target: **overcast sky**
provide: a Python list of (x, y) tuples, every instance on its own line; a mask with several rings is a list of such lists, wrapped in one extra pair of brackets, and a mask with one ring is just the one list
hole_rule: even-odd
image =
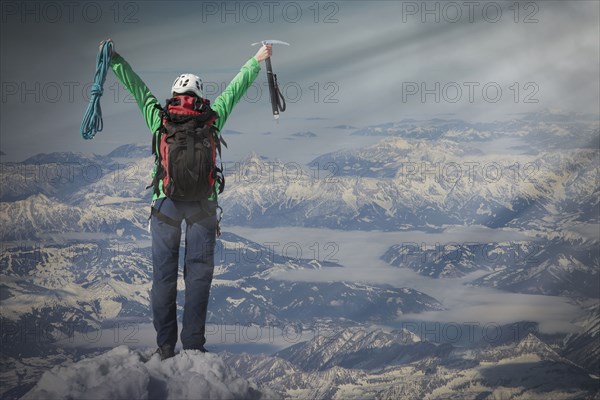
[[(535, 111), (544, 108), (599, 113), (599, 1), (482, 2), (469, 6), (462, 2), (427, 2), (429, 14), (421, 2), (382, 1), (294, 2), (146, 2), (90, 2), (68, 7), (69, 2), (6, 2), (2, 3), (2, 23), (0, 28), (2, 93), (0, 123), (2, 160), (13, 161), (41, 152), (66, 151), (105, 153), (122, 144), (148, 141), (148, 131), (135, 104), (130, 103), (110, 72), (102, 101), (105, 129), (92, 141), (83, 141), (78, 130), (87, 104), (84, 86), (93, 79), (98, 41), (112, 36), (118, 50), (163, 103), (176, 75), (186, 72), (198, 74), (206, 83), (207, 97), (213, 101), (221, 89), (256, 51), (249, 43), (270, 38), (291, 42), (291, 47), (275, 47), (272, 63), (290, 103), (277, 126), (271, 117), (264, 67), (254, 87), (236, 109), (224, 128), (257, 135), (269, 131), (280, 138), (305, 129), (325, 135), (324, 127), (345, 123), (358, 127), (410, 117), (427, 118), (451, 113), (463, 119), (485, 121), (511, 117), (512, 113)], [(271, 140), (268, 146), (290, 148), (291, 141)], [(430, 90), (423, 101), (420, 91), (424, 88)]]

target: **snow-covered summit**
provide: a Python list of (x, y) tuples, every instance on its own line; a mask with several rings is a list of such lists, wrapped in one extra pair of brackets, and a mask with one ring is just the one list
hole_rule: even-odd
[(96, 398), (101, 399), (145, 399), (149, 398), (166, 399), (198, 398), (207, 399), (255, 399), (278, 398), (277, 394), (267, 389), (261, 390), (253, 383), (242, 378), (234, 371), (216, 354), (193, 351), (184, 351), (172, 358), (161, 362), (158, 355), (153, 355), (153, 348), (139, 351), (130, 349), (126, 346), (120, 346), (101, 355), (85, 359), (68, 366), (57, 366), (46, 372), (32, 390), (25, 395), (23, 399), (59, 398), (82, 399)]

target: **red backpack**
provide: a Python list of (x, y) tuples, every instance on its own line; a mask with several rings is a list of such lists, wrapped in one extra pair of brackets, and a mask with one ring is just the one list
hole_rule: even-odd
[(159, 107), (162, 122), (157, 137), (153, 141), (152, 152), (156, 158), (156, 172), (152, 184), (155, 194), (159, 195), (161, 181), (163, 191), (167, 197), (175, 200), (190, 201), (206, 200), (213, 194), (219, 194), (223, 191), (225, 182), (221, 164), (221, 168), (217, 167), (216, 160), (217, 153), (221, 157), (221, 142), (227, 147), (225, 142), (220, 138), (214, 123), (218, 115), (211, 109), (209, 100), (187, 95), (178, 95), (167, 100), (165, 108)]

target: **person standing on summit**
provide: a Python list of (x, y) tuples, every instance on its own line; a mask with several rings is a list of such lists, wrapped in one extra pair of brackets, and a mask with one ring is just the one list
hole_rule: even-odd
[(217, 195), (223, 184), (221, 172), (214, 163), (216, 150), (220, 150), (220, 132), (233, 109), (256, 78), (261, 68), (260, 63), (272, 55), (272, 45), (263, 45), (253, 57), (248, 60), (222, 93), (216, 98), (213, 104), (203, 97), (203, 86), (200, 77), (189, 73), (178, 76), (172, 85), (171, 96), (164, 110), (156, 98), (123, 57), (113, 50), (110, 65), (117, 78), (135, 99), (153, 136), (153, 152), (157, 157), (153, 173), (154, 191), (151, 208), (151, 221), (153, 277), (151, 292), (151, 303), (154, 325), (157, 335), (157, 352), (163, 360), (174, 356), (178, 330), (176, 311), (178, 264), (182, 220), (186, 221), (184, 268), (185, 298), (181, 335), (182, 349), (205, 351), (205, 327), (209, 294), (214, 268), (214, 250), (218, 228), (217, 213)]

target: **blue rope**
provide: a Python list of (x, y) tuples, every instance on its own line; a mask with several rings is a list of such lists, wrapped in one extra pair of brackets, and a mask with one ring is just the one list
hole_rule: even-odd
[(100, 98), (103, 93), (103, 87), (110, 64), (110, 60), (113, 52), (113, 44), (111, 40), (103, 43), (102, 47), (97, 55), (95, 76), (94, 83), (91, 88), (91, 99), (83, 119), (81, 127), (81, 134), (84, 139), (93, 139), (97, 132), (102, 131), (103, 127), (102, 114), (100, 104)]

